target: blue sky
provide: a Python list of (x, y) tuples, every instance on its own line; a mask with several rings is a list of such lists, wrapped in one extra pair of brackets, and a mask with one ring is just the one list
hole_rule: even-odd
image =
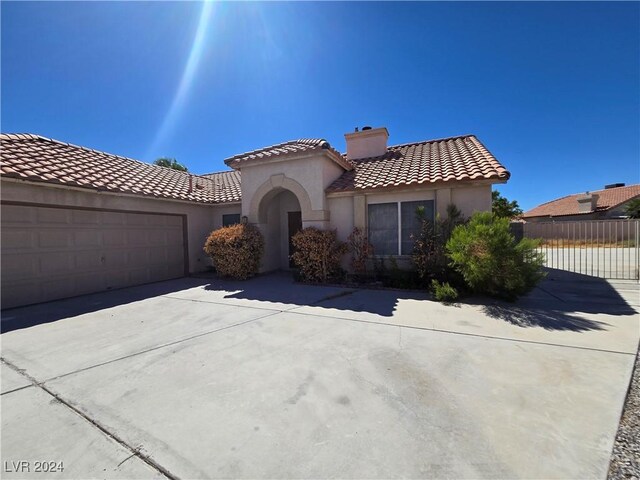
[(343, 152), (344, 134), (362, 125), (387, 126), (392, 144), (474, 133), (513, 174), (510, 182), (496, 188), (526, 208), (562, 195), (600, 188), (610, 182), (640, 183), (640, 4), (636, 2), (444, 3), (214, 3), (205, 8), (203, 3), (69, 2), (2, 3), (2, 43), (1, 126), (3, 132), (29, 132), (149, 162), (162, 155), (176, 158), (196, 174), (226, 169), (222, 159), (234, 154), (300, 137), (324, 137)]

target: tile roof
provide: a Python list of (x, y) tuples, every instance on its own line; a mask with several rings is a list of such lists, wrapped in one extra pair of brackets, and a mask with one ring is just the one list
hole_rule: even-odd
[(389, 147), (386, 154), (376, 157), (351, 160), (355, 170), (346, 172), (328, 187), (327, 192), (354, 191), (368, 189), (428, 184), (437, 182), (460, 181), (491, 179), (506, 181), (510, 174), (474, 135), (461, 136), (399, 145)]
[(198, 176), (86, 148), (31, 134), (0, 134), (1, 176), (39, 182), (43, 182), (98, 190), (205, 203), (240, 202), (240, 176), (235, 172), (213, 174), (213, 176)]
[(241, 175), (240, 171), (234, 170), (228, 171), (218, 172), (200, 175), (203, 177), (214, 181), (215, 202), (220, 202), (241, 201)]
[(225, 164), (233, 168), (238, 168), (241, 164), (251, 160), (256, 160), (267, 159), (316, 150), (327, 150), (331, 152), (334, 160), (344, 168), (348, 170), (352, 168), (351, 164), (336, 150), (324, 139), (298, 139), (262, 148), (230, 157), (224, 160)]
[[(572, 215), (580, 215), (577, 198), (585, 196), (585, 192), (574, 194), (544, 203), (522, 214), (524, 218)], [(627, 186), (612, 188), (588, 192), (598, 196), (595, 211), (605, 211), (611, 209), (636, 197), (640, 196), (640, 184)], [(584, 212), (587, 214), (593, 212)]]
[[(0, 134), (1, 176), (99, 190), (205, 203), (221, 203), (241, 201), (241, 173), (236, 170), (200, 175), (194, 175), (30, 134)], [(235, 168), (247, 161), (316, 150), (329, 150), (333, 159), (347, 170), (327, 188), (327, 192), (335, 192), (417, 185), (451, 181), (468, 181), (482, 179), (506, 181), (510, 174), (490, 153), (474, 135), (456, 137), (391, 146), (385, 155), (348, 161), (323, 139), (303, 139), (287, 142), (231, 157), (224, 162)], [(192, 187), (189, 192), (190, 178)]]

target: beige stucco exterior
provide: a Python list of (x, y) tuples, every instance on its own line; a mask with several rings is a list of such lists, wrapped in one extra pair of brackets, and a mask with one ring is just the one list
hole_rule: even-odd
[(217, 205), (208, 205), (135, 196), (11, 180), (2, 180), (2, 202), (34, 205), (46, 205), (120, 211), (162, 213), (183, 215), (185, 219), (189, 273), (205, 272), (210, 266), (210, 261), (201, 248), (210, 232), (222, 226), (222, 216), (226, 214), (241, 214), (248, 217), (248, 222), (259, 226), (265, 237), (266, 252), (262, 267), (263, 271), (288, 268), (288, 212), (302, 211), (302, 228), (311, 227), (336, 229), (339, 240), (345, 241), (355, 226), (367, 231), (367, 206), (371, 204), (420, 200), (434, 200), (437, 213), (444, 217), (448, 203), (454, 203), (466, 217), (478, 210), (489, 210), (491, 206), (491, 184), (449, 186), (438, 188), (428, 186), (384, 191), (352, 192), (336, 195), (326, 194), (325, 189), (344, 172), (338, 164), (320, 155), (249, 166), (242, 169), (242, 203)]
[[(57, 208), (71, 219), (77, 217), (76, 211), (83, 210), (94, 216), (102, 236), (113, 234), (108, 225), (102, 226), (103, 212), (123, 213), (132, 223), (137, 218), (146, 225), (153, 225), (142, 236), (152, 243), (154, 228), (167, 225), (161, 236), (174, 239), (162, 248), (183, 249), (183, 259), (173, 256), (172, 276), (181, 265), (185, 275), (206, 271), (211, 267), (210, 259), (203, 253), (203, 245), (210, 232), (222, 226), (222, 216), (228, 214), (240, 214), (243, 220), (258, 227), (265, 237), (265, 252), (261, 267), (262, 272), (289, 268), (289, 212), (300, 212), (302, 228), (335, 229), (339, 240), (346, 241), (355, 226), (367, 232), (367, 209), (371, 204), (424, 200), (432, 200), (438, 215), (445, 216), (447, 206), (453, 202), (466, 217), (479, 210), (491, 210), (491, 181), (451, 182), (359, 191), (327, 193), (327, 188), (351, 166), (332, 149), (315, 149), (306, 152), (246, 161), (236, 167), (240, 170), (242, 202), (222, 204), (207, 204), (150, 197), (2, 178), (2, 203), (4, 213), (10, 206), (31, 209)], [(352, 155), (374, 154), (386, 144), (386, 128), (355, 136), (356, 142), (350, 146)], [(366, 145), (357, 142), (366, 137), (372, 139), (373, 144)], [(73, 241), (67, 245), (68, 254), (73, 254), (74, 245)], [(149, 271), (160, 267), (147, 261)], [(183, 236), (178, 243), (175, 239), (181, 228)], [(34, 250), (35, 254), (44, 256), (47, 252)], [(98, 280), (93, 290), (99, 290), (101, 284)], [(145, 281), (152, 281), (154, 275), (150, 273)], [(70, 221), (69, 229), (79, 228)], [(164, 279), (170, 273), (165, 273), (156, 279)], [(157, 215), (150, 221), (147, 214)], [(75, 257), (71, 264), (78, 264)], [(152, 256), (149, 250), (145, 258)], [(344, 266), (349, 264), (345, 257)]]
[(154, 199), (137, 196), (91, 191), (85, 189), (62, 187), (41, 183), (31, 183), (2, 179), (2, 204), (16, 202), (29, 205), (74, 207), (102, 210), (160, 213), (184, 215), (186, 220), (188, 263), (188, 273), (195, 273), (205, 271), (209, 268), (211, 264), (209, 259), (202, 250), (204, 242), (211, 231), (222, 226), (222, 215), (230, 213), (240, 213), (240, 204), (226, 205), (204, 205), (186, 202)]
[(309, 155), (290, 156), (283, 160), (267, 161), (260, 161), (243, 165), (240, 169), (242, 176), (242, 214), (248, 217), (250, 223), (260, 224), (264, 223), (264, 209), (273, 194), (281, 189), (289, 190), (296, 195), (301, 206), (303, 227), (316, 226), (320, 228), (328, 228), (329, 214), (325, 189), (345, 171), (326, 154), (315, 152)]
[(371, 128), (360, 131), (345, 134), (345, 138), (347, 145), (347, 158), (350, 160), (380, 156), (386, 153), (389, 134), (388, 130), (382, 126), (378, 128)]
[[(437, 214), (444, 218), (448, 204), (455, 204), (467, 218), (477, 211), (491, 210), (491, 183), (487, 181), (449, 183), (418, 185), (400, 188), (352, 192), (326, 193), (327, 187), (344, 173), (344, 168), (334, 161), (329, 152), (315, 151), (310, 154), (292, 155), (267, 161), (257, 160), (240, 166), (242, 181), (242, 215), (247, 217), (249, 223), (257, 225), (265, 237), (265, 256), (262, 267), (263, 271), (288, 268), (288, 244), (287, 213), (297, 206), (301, 212), (303, 228), (314, 226), (321, 229), (335, 229), (339, 240), (345, 241), (356, 226), (367, 232), (367, 208), (369, 204), (425, 200), (433, 200)], [(356, 151), (360, 152), (360, 146), (356, 145)]]

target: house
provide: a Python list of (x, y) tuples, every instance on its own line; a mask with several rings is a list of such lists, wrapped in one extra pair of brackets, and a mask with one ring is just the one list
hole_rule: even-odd
[(626, 186), (622, 183), (615, 184), (606, 185), (605, 189), (570, 195), (544, 203), (524, 213), (522, 217), (526, 222), (559, 221), (603, 220), (625, 218), (625, 208), (630, 201), (636, 198), (640, 198), (640, 184)]
[(446, 215), (446, 207), (453, 202), (467, 217), (477, 210), (491, 210), (491, 184), (507, 182), (509, 173), (475, 136), (469, 135), (388, 146), (388, 129), (367, 127), (345, 135), (348, 150), (343, 155), (322, 139), (298, 139), (226, 158), (229, 171), (197, 176), (30, 134), (4, 134), (0, 137), (2, 224), (2, 307), (5, 308), (178, 277), (207, 270), (211, 264), (201, 248), (211, 230), (243, 220), (258, 226), (265, 236), (265, 252), (261, 271), (289, 268), (290, 236), (302, 227), (336, 229), (340, 239), (346, 239), (355, 226), (365, 230), (379, 255), (403, 256), (411, 254), (411, 234), (417, 227), (415, 209), (422, 205), (429, 216)]

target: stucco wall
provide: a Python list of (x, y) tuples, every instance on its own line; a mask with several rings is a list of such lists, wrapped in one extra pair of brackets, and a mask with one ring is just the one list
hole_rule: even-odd
[(72, 189), (53, 186), (2, 180), (2, 200), (24, 202), (46, 205), (50, 205), (144, 212), (150, 212), (186, 215), (188, 232), (189, 272), (193, 273), (205, 271), (210, 264), (210, 259), (203, 253), (202, 248), (207, 237), (212, 230), (222, 225), (222, 215), (228, 213), (240, 213), (240, 205), (214, 206), (122, 195), (104, 192), (85, 191), (80, 189)]
[[(446, 209), (449, 204), (453, 203), (459, 208), (465, 217), (469, 217), (476, 211), (491, 211), (491, 184), (485, 185), (461, 185), (444, 188), (415, 188), (410, 190), (400, 191), (375, 192), (359, 193), (351, 197), (353, 212), (352, 217), (353, 225), (366, 229), (366, 205), (380, 203), (426, 200), (435, 200), (435, 211), (442, 217), (446, 217)], [(331, 216), (333, 221), (334, 210), (341, 211), (346, 204), (336, 201), (345, 197), (330, 197)]]
[(367, 201), (367, 205), (372, 204), (394, 202), (416, 201), (421, 200), (435, 200), (436, 196), (436, 190), (414, 190), (416, 191), (398, 192), (392, 192), (377, 194), (368, 194), (366, 197)]
[(223, 215), (232, 214), (241, 214), (241, 206), (238, 202), (238, 204), (228, 205), (230, 206), (219, 205), (215, 205), (210, 207), (212, 212), (211, 217), (212, 224), (211, 225), (211, 231), (222, 227)]
[[(341, 175), (344, 170), (329, 158), (320, 153), (314, 156), (274, 162), (268, 162), (245, 166), (241, 168), (242, 178), (242, 193), (243, 203), (242, 212), (252, 221), (257, 222), (257, 211), (251, 211), (259, 206), (255, 205), (254, 198), (264, 186), (265, 182), (269, 182), (273, 176), (283, 175), (288, 179), (295, 181), (303, 188), (311, 203), (310, 208), (315, 211), (321, 211), (328, 210), (325, 193), (325, 188)], [(326, 220), (320, 216), (316, 218), (304, 218), (304, 206), (303, 208), (303, 221), (308, 222)], [(301, 197), (299, 203), (304, 204)]]
[[(477, 210), (491, 210), (491, 186), (487, 185), (440, 189), (415, 189), (404, 191), (360, 194), (353, 196), (326, 197), (325, 188), (343, 172), (342, 168), (323, 155), (314, 157), (252, 166), (242, 171), (243, 204), (225, 205), (201, 205), (193, 203), (155, 199), (102, 192), (98, 192), (6, 180), (2, 180), (2, 200), (7, 201), (17, 201), (48, 205), (176, 214), (187, 215), (189, 269), (191, 273), (205, 271), (210, 265), (210, 260), (201, 249), (211, 231), (222, 226), (222, 215), (229, 214), (251, 215), (249, 208), (251, 196), (273, 175), (283, 174), (299, 183), (307, 193), (314, 211), (326, 211), (326, 219), (303, 220), (303, 227), (336, 228), (339, 240), (345, 241), (355, 225), (360, 226), (366, 231), (366, 204), (423, 200), (435, 200), (436, 210), (442, 215), (449, 201), (456, 204), (467, 217)], [(266, 252), (262, 271), (288, 267), (288, 211), (302, 211), (298, 197), (289, 191), (280, 189), (267, 203), (267, 223), (260, 226), (265, 236)]]
[(330, 212), (330, 228), (337, 230), (337, 236), (340, 241), (345, 241), (354, 228), (354, 201), (353, 197), (338, 197), (328, 199), (328, 205)]
[(456, 188), (451, 188), (451, 203), (455, 204), (465, 217), (470, 217), (475, 211), (491, 211), (492, 205), (492, 189), (491, 185), (481, 185), (479, 186), (471, 186), (465, 187), (461, 186)]
[[(367, 206), (372, 204), (426, 200), (434, 200), (435, 211), (442, 217), (446, 216), (446, 207), (453, 202), (462, 212), (465, 217), (469, 217), (476, 211), (491, 211), (491, 185), (462, 185), (445, 188), (415, 188), (402, 191), (393, 191), (358, 193), (352, 196), (335, 196), (329, 197), (328, 202), (331, 218), (330, 227), (337, 229), (339, 238), (344, 241), (355, 226), (361, 227), (366, 233), (368, 227), (367, 222)], [(409, 266), (403, 257), (398, 260), (400, 266), (405, 267)]]

